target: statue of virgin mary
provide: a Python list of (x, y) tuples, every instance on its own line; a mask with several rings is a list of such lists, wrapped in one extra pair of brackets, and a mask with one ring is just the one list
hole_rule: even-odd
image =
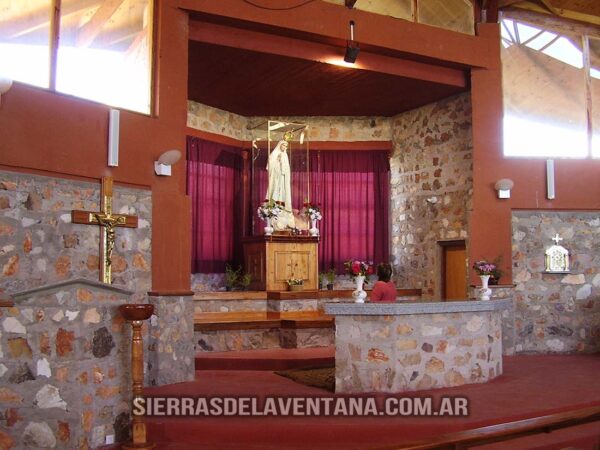
[(291, 178), (291, 171), (287, 151), (289, 144), (284, 140), (280, 140), (269, 156), (267, 165), (268, 177), (268, 186), (266, 196), (266, 200), (276, 202), (282, 207), (283, 211), (274, 221), (273, 225), (276, 230), (284, 230), (288, 227), (294, 228), (294, 218), (292, 213)]

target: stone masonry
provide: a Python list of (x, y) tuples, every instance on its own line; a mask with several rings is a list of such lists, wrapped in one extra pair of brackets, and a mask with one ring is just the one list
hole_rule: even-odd
[(486, 382), (502, 374), (501, 323), (499, 311), (486, 312), (471, 312), (436, 314), (352, 316), (336, 315), (336, 393), (385, 392), (401, 392)]
[(148, 368), (146, 375), (147, 385), (161, 385), (189, 381), (193, 381), (195, 373), (194, 348), (194, 303), (191, 296), (150, 296), (148, 302), (154, 305), (154, 314), (150, 320), (146, 359)]
[[(516, 306), (515, 317), (517, 346), (516, 351), (520, 353), (562, 353), (581, 352), (588, 353), (600, 351), (600, 214), (596, 212), (582, 212), (514, 211), (512, 217), (513, 257), (513, 281), (516, 285), (514, 294)], [(545, 274), (544, 255), (545, 249), (555, 243), (550, 239), (557, 233), (564, 239), (560, 244), (570, 251), (571, 274)]]
[(393, 141), (394, 149), (391, 161), (391, 197), (392, 245), (391, 252), (397, 285), (422, 289), (424, 298), (440, 297), (438, 277), (441, 268), (440, 253), (437, 242), (445, 240), (467, 240), (469, 235), (469, 212), (472, 208), (472, 149), (470, 96), (464, 93), (394, 117), (393, 126)]
[(226, 136), (243, 141), (249, 141), (253, 140), (252, 131), (247, 128), (269, 120), (279, 120), (297, 123), (305, 123), (309, 125), (309, 138), (313, 141), (385, 141), (391, 139), (391, 119), (384, 117), (316, 116), (306, 117), (247, 117), (188, 100), (188, 109), (187, 124), (191, 128)]
[[(100, 203), (100, 182), (94, 183), (12, 172), (0, 171), (0, 290), (9, 293), (79, 277), (98, 281), (99, 245), (99, 226), (71, 224), (71, 209), (98, 211)], [(150, 191), (114, 186), (113, 211), (124, 214), (133, 214), (139, 217), (138, 229), (119, 228), (116, 233), (116, 242), (113, 257), (113, 283), (134, 291), (136, 300), (142, 300), (151, 286), (151, 226), (152, 200)]]
[(119, 441), (127, 439), (129, 431), (129, 404), (131, 383), (129, 373), (131, 331), (129, 326), (117, 311), (119, 305), (129, 302), (132, 292), (99, 283), (80, 279), (31, 290), (15, 295), (16, 308), (3, 308), (0, 312), (0, 413), (3, 420), (0, 426), (0, 441), (5, 445), (1, 448), (25, 449), (38, 448), (95, 448), (104, 444), (107, 435), (113, 435)]

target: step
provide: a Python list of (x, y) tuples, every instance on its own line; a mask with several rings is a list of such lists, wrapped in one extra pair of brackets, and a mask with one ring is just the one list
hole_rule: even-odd
[(273, 349), (264, 349), (241, 351), (215, 352), (197, 352), (195, 359), (195, 370), (261, 370), (268, 371), (283, 370), (306, 367), (332, 367), (335, 362), (335, 346), (327, 347), (301, 348), (283, 349), (279, 348)]

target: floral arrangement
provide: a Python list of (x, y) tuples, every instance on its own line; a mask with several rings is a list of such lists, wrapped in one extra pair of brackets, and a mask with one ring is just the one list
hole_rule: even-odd
[(368, 277), (366, 276), (370, 275), (374, 273), (373, 261), (352, 260), (348, 260), (344, 264), (347, 274), (348, 272), (353, 278), (357, 276), (363, 276)]
[(481, 261), (477, 261), (473, 264), (473, 268), (479, 276), (483, 276), (488, 275), (492, 275), (497, 272), (497, 265), (492, 262), (488, 262), (484, 260), (479, 260)]
[(290, 286), (301, 285), (305, 284), (303, 279), (301, 279), (292, 278), (287, 280), (287, 284)]
[(311, 204), (310, 202), (306, 202), (303, 204), (304, 208), (304, 213), (309, 219), (318, 221), (322, 219), (322, 216), (321, 211), (318, 205)]
[(277, 217), (282, 212), (282, 208), (276, 203), (272, 201), (267, 201), (258, 207), (257, 212), (259, 219), (265, 220), (268, 218)]

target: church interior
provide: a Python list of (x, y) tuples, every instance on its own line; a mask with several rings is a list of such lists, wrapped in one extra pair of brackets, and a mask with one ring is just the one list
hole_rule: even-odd
[[(599, 449), (600, 356), (600, 4), (593, 0), (0, 0), (0, 449), (68, 448), (207, 449), (353, 448)], [(240, 406), (242, 398), (353, 401), (371, 399), (380, 407), (393, 401), (469, 404), (465, 415), (439, 411), (345, 415), (289, 413), (274, 417), (240, 412), (205, 417), (134, 413), (136, 401), (156, 397), (180, 402), (183, 397), (228, 400)], [(386, 280), (384, 267), (390, 267), (392, 299), (380, 303), (373, 294)]]

